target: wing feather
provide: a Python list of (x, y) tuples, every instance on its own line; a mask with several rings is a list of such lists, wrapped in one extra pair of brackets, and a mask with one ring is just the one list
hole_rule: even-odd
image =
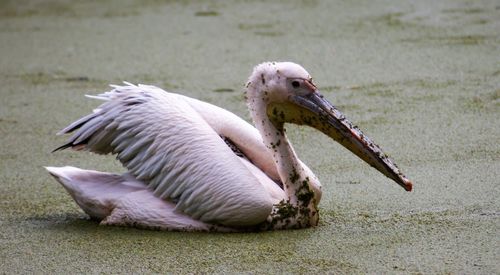
[(266, 219), (272, 208), (272, 199), (255, 177), (230, 149), (206, 120), (186, 101), (186, 97), (166, 92), (154, 86), (141, 85), (136, 86), (126, 82), (125, 86), (111, 86), (115, 89), (93, 97), (106, 101), (92, 113), (76, 121), (63, 129), (60, 133), (74, 132), (67, 143), (59, 148), (75, 147), (84, 145), (86, 150), (102, 154), (115, 153), (117, 157), (134, 177), (147, 183), (155, 195), (163, 199), (177, 202), (176, 210), (206, 222), (232, 226), (245, 226), (258, 224)]
[(244, 120), (232, 113), (222, 108), (199, 100), (187, 97), (184, 97), (187, 102), (196, 110), (217, 133), (230, 139), (232, 143), (238, 147), (238, 149), (269, 177), (274, 180), (280, 180), (276, 165), (271, 154), (264, 144), (261, 136), (257, 129)]

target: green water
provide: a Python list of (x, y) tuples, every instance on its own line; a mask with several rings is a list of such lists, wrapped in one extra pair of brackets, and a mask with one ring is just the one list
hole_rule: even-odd
[[(449, 273), (488, 274), (500, 272), (500, 8), (497, 1), (273, 1), (117, 1), (4, 1), (0, 6), (0, 273), (149, 272), (348, 273)], [(82, 97), (104, 91), (109, 83), (127, 81), (152, 84), (222, 106), (248, 119), (241, 90), (253, 66), (265, 60), (290, 60), (301, 64), (312, 74), (325, 96), (380, 145), (415, 183), (414, 192), (408, 193), (317, 131), (289, 125), (288, 133), (301, 159), (313, 169), (322, 182), (324, 193), (320, 208), (321, 221), (318, 227), (304, 230), (242, 234), (219, 234), (164, 232), (100, 226), (87, 218), (66, 193), (43, 169), (44, 165), (67, 165), (106, 171), (124, 171), (113, 158), (69, 151), (51, 154), (66, 139), (53, 135), (60, 129), (97, 106), (98, 102)]]

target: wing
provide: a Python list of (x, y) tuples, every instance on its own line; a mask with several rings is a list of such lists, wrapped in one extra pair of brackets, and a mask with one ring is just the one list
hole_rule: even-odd
[(254, 165), (261, 169), (267, 176), (274, 180), (280, 180), (276, 165), (272, 155), (266, 147), (258, 130), (247, 122), (234, 114), (220, 107), (192, 98), (182, 96), (189, 105), (195, 109), (205, 120), (218, 134), (230, 139)]
[(126, 82), (127, 86), (114, 86), (113, 90), (94, 97), (106, 101), (92, 113), (74, 122), (64, 129), (59, 134), (75, 132), (66, 144), (55, 150), (69, 147), (88, 150), (101, 154), (114, 153), (126, 168), (138, 179), (148, 184), (156, 196), (176, 203), (176, 210), (205, 222), (233, 226), (247, 226), (257, 224), (265, 220), (272, 210), (272, 199), (255, 177), (228, 147), (213, 128), (186, 101), (186, 97), (166, 92), (156, 87), (143, 85), (136, 86)]

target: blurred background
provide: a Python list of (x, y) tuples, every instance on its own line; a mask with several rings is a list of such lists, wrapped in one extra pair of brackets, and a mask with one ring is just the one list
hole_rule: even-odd
[[(18, 1), (0, 0), (0, 273), (99, 273), (149, 272), (170, 273), (244, 272), (249, 273), (498, 273), (500, 269), (500, 180), (500, 4), (496, 1), (323, 1), (317, 0), (273, 1), (212, 1), (108, 0), (100, 1), (24, 0)], [(311, 167), (322, 182), (324, 194), (320, 206), (321, 221), (319, 227), (303, 230), (241, 234), (214, 234), (163, 232), (101, 226), (87, 218), (62, 187), (47, 174), (43, 167), (68, 165), (104, 171), (124, 171), (114, 157), (67, 151), (51, 154), (51, 150), (62, 144), (66, 138), (54, 136), (58, 130), (97, 107), (99, 103), (83, 96), (107, 91), (109, 83), (129, 82), (151, 84), (221, 106), (249, 120), (242, 92), (252, 67), (264, 61), (294, 61), (307, 69), (324, 95), (388, 153), (415, 184), (414, 192), (408, 193), (316, 130), (289, 125), (287, 131), (300, 158)]]

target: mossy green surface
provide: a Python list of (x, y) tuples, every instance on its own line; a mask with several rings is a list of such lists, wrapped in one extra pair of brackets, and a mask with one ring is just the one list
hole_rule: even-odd
[[(132, 272), (165, 273), (437, 273), (493, 274), (500, 271), (500, 72), (500, 6), (497, 1), (274, 1), (131, 1), (64, 1), (60, 0), (34, 1), (0, 1), (0, 273), (128, 273)], [(49, 153), (66, 139), (53, 135), (60, 129), (97, 106), (98, 102), (82, 97), (107, 90), (107, 83), (131, 82), (152, 84), (222, 106), (248, 119), (241, 91), (253, 66), (265, 60), (289, 60), (302, 64), (313, 76), (326, 97), (389, 154), (414, 183), (414, 192), (408, 193), (319, 132), (309, 128), (289, 126), (287, 132), (298, 154), (316, 173), (323, 185), (324, 194), (320, 206), (320, 226), (311, 229), (274, 232), (230, 234), (164, 232), (101, 226), (87, 218), (61, 186), (42, 167), (68, 165), (105, 171), (124, 171), (113, 157), (67, 151)]]

